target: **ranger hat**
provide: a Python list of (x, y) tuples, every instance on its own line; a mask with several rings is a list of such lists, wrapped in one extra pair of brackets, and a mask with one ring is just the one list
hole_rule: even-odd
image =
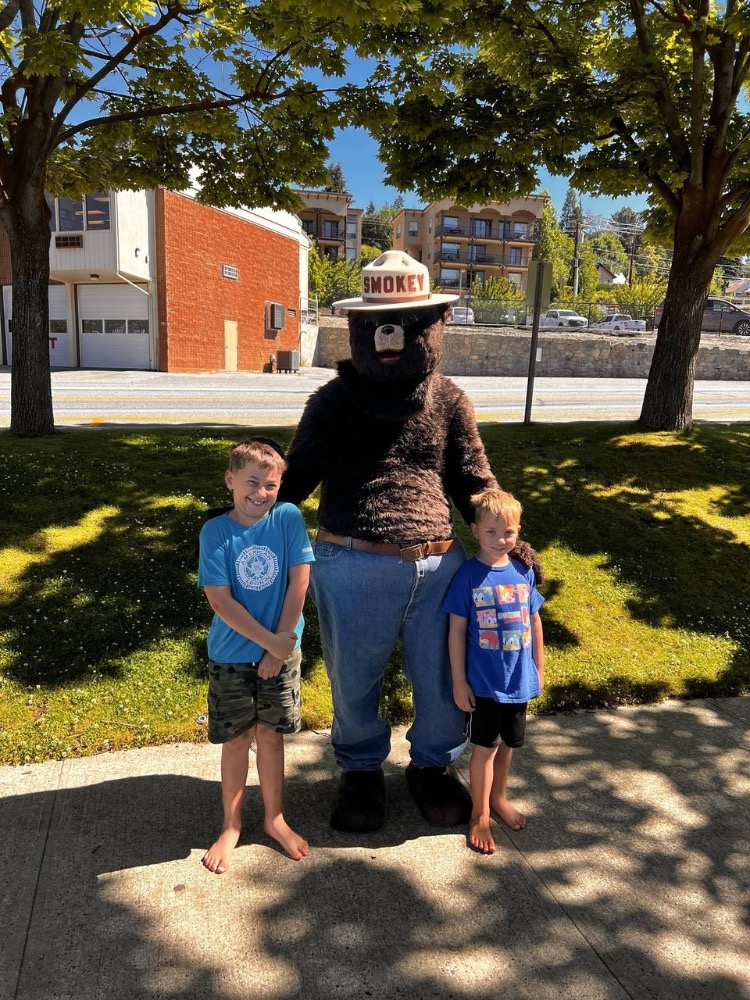
[(459, 295), (431, 293), (428, 268), (404, 251), (388, 250), (362, 269), (362, 294), (360, 298), (345, 299), (332, 303), (335, 308), (355, 311), (378, 311), (395, 307), (422, 308), (456, 302)]

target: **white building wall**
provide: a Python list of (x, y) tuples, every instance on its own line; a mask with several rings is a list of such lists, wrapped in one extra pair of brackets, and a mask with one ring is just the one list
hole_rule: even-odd
[(139, 191), (120, 191), (113, 194), (114, 218), (113, 223), (116, 235), (116, 269), (135, 282), (147, 281), (153, 276), (155, 265), (155, 255), (153, 251), (152, 230), (151, 220), (153, 216), (153, 192)]
[[(84, 273), (98, 273), (115, 270), (117, 258), (116, 249), (116, 234), (113, 226), (112, 230), (99, 232), (87, 231), (80, 234), (64, 233), (53, 233), (51, 238), (50, 261), (50, 269), (52, 273), (78, 271)], [(79, 234), (82, 238), (82, 248), (57, 248), (54, 241), (57, 236), (71, 236)]]

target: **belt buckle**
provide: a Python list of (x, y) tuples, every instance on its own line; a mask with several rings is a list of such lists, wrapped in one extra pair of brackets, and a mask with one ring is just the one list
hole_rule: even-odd
[(414, 545), (401, 547), (400, 552), (401, 562), (406, 563), (414, 562), (422, 559), (426, 557), (428, 549), (427, 543), (419, 543)]

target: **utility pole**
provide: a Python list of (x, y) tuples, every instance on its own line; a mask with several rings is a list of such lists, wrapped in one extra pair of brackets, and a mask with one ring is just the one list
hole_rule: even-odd
[(580, 261), (578, 253), (580, 230), (580, 213), (577, 211), (575, 223), (574, 244), (573, 269), (573, 298), (577, 298), (579, 287), (579, 271)]

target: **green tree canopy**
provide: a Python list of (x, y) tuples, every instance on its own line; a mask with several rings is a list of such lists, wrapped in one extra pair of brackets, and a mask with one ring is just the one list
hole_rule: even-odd
[(398, 197), (394, 203), (387, 203), (376, 209), (374, 203), (370, 202), (362, 217), (362, 240), (369, 245), (379, 247), (381, 252), (393, 247), (393, 221), (403, 207), (403, 199)]
[(656, 307), (662, 303), (666, 294), (667, 280), (654, 275), (634, 279), (630, 284), (608, 286), (606, 294), (608, 299), (614, 303), (619, 311), (630, 314), (634, 318), (652, 318)]
[(704, 303), (717, 259), (731, 248), (740, 253), (750, 217), (750, 108), (746, 102), (750, 53), (750, 12), (741, 0), (675, 0), (675, 4), (583, 0), (572, 8), (552, 0), (467, 0), (440, 29), (413, 22), (393, 32), (389, 54), (381, 60), (380, 81), (394, 98), (374, 124), (389, 182), (402, 189), (413, 187), (427, 201), (447, 195), (467, 200), (499, 200), (535, 189), (541, 165), (558, 175), (568, 175), (575, 190), (600, 195), (647, 194), (649, 226), (669, 239), (675, 255), (640, 419), (647, 427), (681, 429), (691, 427), (694, 368)]
[(33, 4), (29, 0), (0, 0), (0, 178), (0, 218), (9, 237), (13, 270), (13, 320), (12, 429), (18, 434), (39, 434), (53, 430), (48, 348), (49, 213), (44, 192), (73, 196), (114, 188), (193, 187), (200, 198), (217, 206), (258, 206), (298, 209), (299, 203), (289, 186), (319, 187), (332, 177), (326, 169), (327, 145), (336, 128), (375, 104), (372, 94), (346, 82), (347, 59), (353, 48), (375, 46), (379, 37), (396, 27), (414, 7), (410, 0), (391, 0), (334, 6), (317, 0), (204, 3), (199, 0), (130, 0), (116, 7), (104, 0), (76, 4), (62, 0)]
[(326, 191), (338, 193), (344, 193), (347, 191), (346, 182), (344, 176), (343, 169), (340, 163), (333, 163), (329, 169), (329, 182), (322, 188)]
[(553, 296), (560, 297), (563, 293), (563, 289), (569, 282), (573, 263), (574, 243), (572, 237), (566, 234), (558, 223), (556, 210), (549, 200), (545, 205), (543, 212), (543, 223), (541, 230), (539, 249), (539, 259), (552, 263), (552, 278)]
[(586, 244), (592, 251), (597, 260), (603, 264), (614, 274), (623, 273), (627, 278), (629, 265), (629, 258), (618, 236), (612, 232), (599, 232), (586, 238)]

